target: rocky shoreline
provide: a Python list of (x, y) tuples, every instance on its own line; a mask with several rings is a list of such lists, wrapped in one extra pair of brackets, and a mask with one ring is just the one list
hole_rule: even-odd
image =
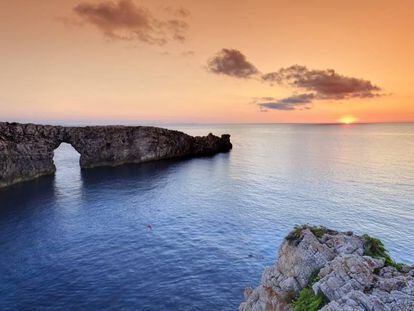
[(0, 122), (0, 188), (45, 175), (53, 174), (56, 169), (53, 160), (53, 151), (62, 143), (70, 143), (80, 154), (80, 165), (82, 169), (86, 169), (101, 166), (115, 166), (130, 163), (138, 163), (164, 159), (207, 156), (222, 152), (228, 152), (232, 147), (229, 134), (224, 134), (219, 137), (212, 134), (194, 137), (178, 131), (154, 127), (138, 126), (102, 126), (70, 127), (43, 125)]
[(381, 241), (366, 235), (359, 236), (349, 232), (340, 232), (322, 227), (314, 227), (306, 225), (295, 228), (284, 240), (278, 251), (278, 256), (274, 265), (266, 268), (262, 276), (261, 283), (256, 289), (246, 288), (244, 294), (245, 300), (239, 307), (239, 311), (254, 311), (267, 310), (281, 311), (285, 310), (302, 311), (322, 310), (327, 311), (356, 311), (414, 310), (414, 267), (397, 263), (390, 258)]

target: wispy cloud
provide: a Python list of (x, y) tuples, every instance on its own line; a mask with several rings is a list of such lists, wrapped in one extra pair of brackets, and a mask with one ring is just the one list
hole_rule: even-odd
[(255, 103), (262, 108), (274, 109), (279, 110), (285, 110), (289, 111), (301, 109), (308, 109), (312, 108), (308, 105), (312, 103), (312, 102), (315, 97), (314, 93), (305, 93), (301, 94), (298, 94), (287, 97), (286, 98), (278, 99), (271, 97), (266, 97), (262, 98)]
[(175, 17), (170, 19), (160, 19), (154, 16), (150, 10), (144, 7), (138, 6), (131, 0), (119, 0), (117, 1), (104, 1), (99, 3), (81, 2), (72, 9), (75, 15), (80, 18), (83, 23), (87, 23), (93, 25), (107, 37), (116, 40), (136, 40), (150, 44), (162, 45), (172, 40), (179, 41), (184, 41), (186, 38), (186, 32), (189, 26), (184, 18), (188, 16), (189, 12), (183, 8), (175, 10)]
[(246, 59), (246, 58), (239, 50), (233, 49), (228, 49), (224, 48), (219, 52), (212, 58), (208, 61), (207, 65), (207, 69), (211, 72), (218, 74), (228, 75), (229, 76), (239, 78), (249, 78), (258, 73), (258, 71), (256, 67)]

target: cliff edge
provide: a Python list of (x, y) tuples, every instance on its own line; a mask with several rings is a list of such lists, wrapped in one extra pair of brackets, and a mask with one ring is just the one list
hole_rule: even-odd
[(388, 254), (380, 240), (371, 237), (367, 235), (359, 236), (349, 232), (340, 232), (322, 227), (305, 226), (296, 227), (284, 240), (278, 251), (278, 257), (274, 265), (266, 268), (262, 276), (261, 284), (256, 289), (246, 288), (244, 294), (246, 299), (239, 307), (239, 311), (253, 311), (268, 310), (281, 311), (285, 310), (304, 311), (322, 310), (327, 311), (357, 311), (414, 310), (414, 267), (394, 262)]

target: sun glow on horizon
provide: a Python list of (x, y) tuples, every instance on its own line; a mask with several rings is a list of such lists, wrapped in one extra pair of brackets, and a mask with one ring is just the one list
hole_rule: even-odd
[(339, 122), (343, 124), (348, 124), (346, 125), (354, 123), (359, 120), (358, 119), (352, 116), (345, 116), (340, 119), (339, 118)]

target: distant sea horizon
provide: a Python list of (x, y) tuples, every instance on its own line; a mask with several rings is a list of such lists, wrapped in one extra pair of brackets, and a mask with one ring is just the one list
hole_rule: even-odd
[(197, 126), (220, 125), (276, 125), (280, 124), (295, 125), (349, 125), (347, 126), (357, 125), (380, 124), (395, 124), (414, 123), (414, 120), (392, 121), (380, 121), (370, 122), (356, 121), (349, 124), (345, 124), (344, 122), (289, 122), (190, 122), (157, 121), (145, 120), (127, 120), (123, 119), (117, 120), (102, 119), (104, 120), (94, 119), (78, 119), (74, 120), (58, 119), (18, 119), (20, 118), (12, 119), (7, 118), (5, 119), (0, 119), (0, 122), (19, 123), (26, 123), (46, 125), (77, 126), (109, 126), (114, 125), (137, 126), (166, 126), (170, 125), (174, 126), (199, 125)]

